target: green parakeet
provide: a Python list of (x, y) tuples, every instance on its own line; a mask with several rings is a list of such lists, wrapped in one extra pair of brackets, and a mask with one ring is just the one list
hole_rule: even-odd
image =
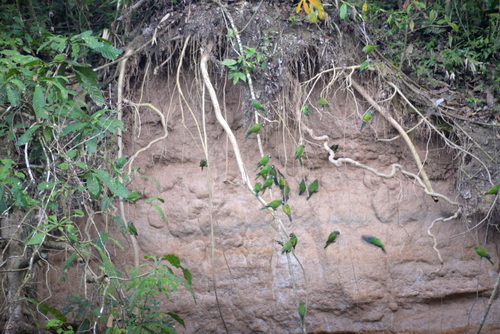
[(257, 110), (261, 112), (264, 112), (264, 109), (261, 103), (260, 102), (260, 101), (253, 99), (251, 102), (252, 106)]
[(262, 188), (262, 192), (264, 193), (266, 189), (270, 188), (273, 184), (274, 182), (274, 178), (272, 176), (268, 176), (266, 180), (264, 182)]
[(304, 104), (301, 109), (301, 111), (305, 116), (309, 116), (309, 108), (308, 104)]
[(199, 167), (201, 167), (201, 171), (202, 169), (202, 172), (204, 167), (208, 167), (208, 163), (206, 159), (202, 158), (204, 159), (201, 159), (199, 163)]
[(267, 166), (263, 166), (257, 174), (257, 177), (255, 179), (256, 181), (259, 177), (263, 177), (264, 179), (265, 180), (270, 173), (273, 168), (274, 170), (274, 166), (272, 165), (265, 165)]
[(367, 45), (362, 49), (364, 53), (368, 54), (378, 47), (378, 45)]
[(304, 302), (300, 302), (298, 307), (298, 311), (302, 326), (304, 324), (304, 320), (306, 313), (306, 306)]
[(492, 261), (490, 256), (487, 251), (483, 248), (479, 246), (476, 246), (475, 249), (476, 253), (481, 257), (485, 258), (493, 265), (495, 264)]
[(308, 190), (308, 198), (307, 196), (306, 200), (309, 200), (313, 194), (317, 192), (319, 187), (319, 183), (317, 179), (316, 179), (309, 185)]
[(339, 145), (337, 144), (332, 144), (334, 145), (330, 146), (330, 148), (334, 153), (337, 152), (337, 151), (339, 147)]
[(369, 243), (381, 248), (384, 253), (386, 253), (384, 246), (384, 243), (379, 239), (373, 236), (362, 235), (362, 239)]
[(306, 180), (306, 178), (303, 178), (300, 183), (299, 186), (299, 196), (303, 194), (307, 189)]
[(272, 156), (269, 154), (265, 155), (264, 155), (259, 161), (257, 165), (257, 168), (265, 166), (268, 163)]
[(271, 209), (276, 210), (281, 204), (282, 206), (282, 200), (280, 199), (276, 200), (274, 200), (268, 203), (267, 205), (262, 208), (261, 209), (261, 210), (269, 208), (273, 208)]
[(301, 166), (302, 164), (303, 166), (302, 155), (304, 151), (305, 146), (301, 144), (299, 145), (298, 145), (295, 151), (295, 159), (298, 159)]
[(325, 250), (330, 244), (334, 243), (338, 235), (340, 235), (340, 232), (338, 231), (334, 231), (332, 232), (331, 232), (327, 239), (326, 244), (324, 247)]
[(321, 106), (329, 109), (330, 108), (329, 104), (327, 100), (323, 98), (319, 98), (318, 100), (318, 104), (321, 105)]
[(115, 160), (115, 166), (117, 169), (121, 169), (127, 162), (128, 158), (129, 157), (125, 155), (125, 156), (120, 157)]
[(262, 190), (262, 184), (260, 182), (256, 182), (258, 183), (255, 183), (253, 190), (254, 189), (255, 196), (257, 197), (259, 196), (259, 192), (263, 191)]
[(293, 233), (290, 234), (290, 239), (287, 241), (283, 243), (282, 242), (278, 242), (281, 246), (282, 244), (281, 254), (288, 253), (292, 250), (292, 247), (294, 250), (298, 242), (298, 240), (295, 234)]
[(485, 195), (497, 195), (500, 189), (500, 184), (497, 184), (494, 186), (485, 193)]
[(270, 171), (269, 174), (270, 175), (274, 178), (275, 185), (279, 186), (278, 185), (278, 174), (277, 169), (273, 166)]
[(246, 134), (245, 138), (249, 138), (247, 137), (254, 133), (258, 133), (264, 127), (263, 124), (259, 123), (256, 123), (249, 128), (247, 133)]
[(287, 203), (289, 199), (290, 188), (287, 183), (282, 190), (283, 203)]
[(123, 200), (130, 202), (135, 202), (140, 199), (144, 197), (139, 191), (133, 191)]
[(367, 111), (363, 116), (363, 122), (360, 128), (360, 131), (362, 131), (366, 125), (372, 118), (372, 116), (373, 116), (371, 112)]
[(367, 59), (360, 65), (359, 69), (359, 73), (360, 73), (367, 69), (369, 66), (371, 62), (371, 59)]
[(132, 223), (134, 222), (129, 221), (127, 225), (128, 231), (133, 235), (138, 236), (138, 233), (136, 228), (134, 224)]
[(291, 223), (292, 221), (292, 219), (291, 208), (289, 204), (286, 204), (282, 206), (282, 208), (283, 212), (287, 215)]

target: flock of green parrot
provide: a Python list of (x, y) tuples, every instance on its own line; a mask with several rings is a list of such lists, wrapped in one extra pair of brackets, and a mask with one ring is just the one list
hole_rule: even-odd
[[(297, 236), (293, 232), (289, 236), (289, 240), (285, 242), (278, 241), (276, 242), (282, 246), (281, 251), (282, 255), (283, 254), (291, 252), (296, 246), (298, 242)], [(376, 237), (367, 235), (362, 235), (361, 239), (368, 243), (380, 248), (386, 254), (385, 245), (381, 240)], [(485, 249), (477, 245), (475, 248), (476, 253), (482, 258), (487, 259), (493, 266), (494, 264), (491, 257)], [(335, 242), (340, 233), (339, 231), (334, 231), (329, 234), (324, 249), (325, 249), (331, 244)]]

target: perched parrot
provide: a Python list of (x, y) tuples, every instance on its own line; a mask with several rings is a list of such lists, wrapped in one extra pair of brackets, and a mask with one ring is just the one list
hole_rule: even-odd
[(268, 203), (267, 205), (262, 208), (261, 209), (261, 210), (269, 208), (273, 208), (271, 209), (276, 210), (281, 204), (282, 206), (282, 200), (280, 199), (276, 200), (274, 200)]
[(255, 183), (253, 190), (254, 189), (255, 196), (257, 197), (259, 196), (259, 192), (263, 191), (262, 190), (262, 184), (260, 182), (256, 182), (258, 183)]
[(301, 111), (305, 116), (309, 116), (309, 106), (308, 104), (304, 104), (301, 109)]
[(199, 167), (201, 167), (202, 172), (204, 167), (208, 167), (208, 163), (206, 159), (204, 158), (202, 159), (201, 159), (199, 163)]
[(304, 320), (306, 313), (306, 306), (304, 302), (300, 302), (298, 307), (298, 311), (302, 326), (304, 324)]
[(334, 243), (338, 235), (340, 235), (340, 232), (338, 231), (333, 231), (328, 237), (327, 241), (326, 242), (326, 246), (325, 244), (324, 249), (326, 249), (330, 244)]
[(249, 138), (247, 137), (254, 133), (258, 133), (264, 127), (263, 124), (259, 123), (256, 123), (249, 128), (247, 133), (246, 134), (245, 138)]
[(128, 231), (133, 235), (138, 236), (138, 233), (136, 228), (134, 224), (132, 223), (134, 222), (129, 221), (127, 225)]
[(360, 131), (362, 131), (366, 125), (372, 118), (373, 114), (368, 111), (363, 115), (363, 122), (360, 128)]
[(282, 190), (283, 203), (287, 203), (289, 199), (290, 188), (287, 183)]
[(367, 59), (360, 65), (359, 69), (359, 73), (360, 73), (367, 69), (369, 66), (371, 62), (371, 59)]
[(304, 151), (305, 146), (301, 144), (299, 145), (298, 145), (295, 151), (295, 159), (298, 159), (300, 163), (301, 167), (303, 165), (302, 156), (302, 155)]
[(381, 248), (384, 253), (386, 253), (383, 242), (379, 239), (373, 236), (362, 235), (362, 239), (369, 243)]
[(280, 185), (278, 183), (278, 176), (277, 172), (278, 173), (277, 169), (273, 166), (270, 171), (269, 174), (270, 175), (274, 178), (274, 182), (276, 186)]
[(293, 233), (290, 234), (290, 239), (284, 243), (278, 241), (279, 244), (282, 245), (281, 254), (288, 253), (292, 250), (292, 247), (294, 250), (298, 242), (298, 240), (295, 234)]
[(270, 154), (266, 154), (268, 155), (265, 155), (260, 159), (258, 163), (257, 168), (265, 166), (268, 163), (272, 156)]
[(261, 112), (264, 112), (264, 109), (261, 103), (257, 100), (253, 99), (251, 102), (252, 106), (256, 109)]
[(257, 172), (257, 177), (254, 179), (256, 180), (260, 177), (262, 176), (264, 179), (265, 180), (271, 171), (275, 167), (272, 165), (267, 165), (263, 167), (262, 167), (258, 173)]
[(379, 46), (377, 45), (366, 45), (363, 49), (362, 48), (363, 52), (367, 54), (371, 52)]
[(500, 189), (500, 184), (497, 184), (494, 186), (485, 193), (485, 195), (497, 195)]
[(476, 253), (481, 257), (485, 258), (493, 265), (495, 264), (492, 261), (490, 256), (487, 251), (483, 248), (479, 246), (476, 246), (475, 249)]
[(264, 182), (262, 186), (262, 192), (264, 193), (266, 189), (270, 188), (273, 184), (274, 182), (274, 178), (272, 176), (268, 176), (266, 180)]
[(283, 192), (284, 188), (288, 186), (288, 183), (284, 175), (282, 174), (278, 171), (278, 182), (277, 182), (279, 187)]
[(128, 160), (128, 156), (126, 155), (121, 157), (120, 157), (115, 160), (115, 166), (117, 169), (121, 169), (127, 162)]
[(334, 145), (330, 146), (330, 148), (334, 153), (337, 152), (337, 151), (339, 147), (339, 145), (337, 144), (332, 144)]
[(286, 204), (282, 206), (282, 208), (283, 212), (287, 215), (291, 223), (292, 221), (291, 208), (289, 204)]
[(323, 107), (328, 108), (326, 109), (330, 109), (330, 108), (329, 104), (327, 100), (323, 98), (319, 98), (318, 100), (318, 104), (319, 104)]
[(299, 186), (299, 196), (303, 194), (306, 191), (307, 187), (306, 182), (306, 178), (303, 178), (300, 183)]
[(308, 190), (308, 198), (307, 196), (306, 200), (309, 200), (313, 194), (317, 192), (319, 187), (318, 180), (316, 179), (309, 185)]

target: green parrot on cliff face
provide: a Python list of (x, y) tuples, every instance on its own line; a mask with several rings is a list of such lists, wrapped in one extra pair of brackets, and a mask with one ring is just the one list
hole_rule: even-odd
[(386, 253), (384, 246), (384, 243), (379, 239), (373, 236), (362, 235), (362, 239), (369, 243), (374, 245), (382, 249), (383, 252)]
[(266, 165), (267, 165), (267, 164), (272, 156), (269, 154), (265, 155), (259, 160), (259, 161), (257, 165), (257, 168), (262, 167)]
[(276, 210), (281, 204), (282, 206), (282, 200), (278, 199), (279, 200), (274, 200), (270, 202), (265, 206), (262, 208), (261, 209), (261, 210), (269, 208), (273, 208), (271, 209)]
[(278, 241), (279, 244), (282, 245), (281, 254), (288, 253), (292, 250), (292, 247), (294, 250), (298, 242), (298, 240), (295, 234), (293, 233), (290, 234), (290, 239), (287, 241), (283, 243)]
[(256, 182), (253, 189), (256, 197), (260, 196), (259, 195), (259, 192), (263, 191), (262, 190), (262, 184), (260, 182)]
[(127, 225), (128, 231), (133, 235), (138, 236), (138, 233), (136, 228), (134, 224), (132, 223), (134, 222), (129, 221)]
[(251, 105), (257, 110), (261, 112), (264, 112), (264, 109), (261, 103), (260, 102), (260, 101), (254, 99), (251, 101)]
[(304, 324), (304, 320), (306, 313), (306, 306), (304, 302), (300, 302), (298, 307), (298, 311), (302, 326)]
[(208, 163), (206, 159), (201, 159), (199, 163), (199, 167), (201, 167), (202, 172), (204, 167), (208, 167)]
[(264, 182), (262, 188), (262, 193), (264, 193), (266, 189), (270, 188), (273, 184), (274, 182), (274, 178), (272, 176), (268, 176), (268, 177)]
[(265, 165), (267, 166), (263, 166), (257, 174), (257, 177), (254, 179), (256, 180), (260, 177), (262, 176), (265, 179), (263, 180), (267, 179), (268, 174), (274, 169), (274, 166), (272, 165)]
[(500, 184), (498, 184), (494, 186), (485, 193), (485, 195), (497, 195), (500, 189)]
[(254, 133), (258, 133), (264, 127), (263, 124), (259, 123), (256, 123), (249, 128), (247, 133), (246, 134), (245, 138), (249, 138), (247, 137)]
[(115, 166), (117, 169), (121, 169), (127, 162), (128, 160), (128, 156), (126, 155), (121, 157), (120, 157), (115, 160)]
[(490, 256), (487, 251), (483, 248), (479, 246), (476, 246), (475, 249), (476, 252), (480, 257), (485, 258), (493, 265), (495, 264), (492, 261)]
[(290, 188), (287, 183), (282, 190), (282, 194), (283, 202), (286, 203), (287, 203), (289, 199)]
[(334, 231), (332, 232), (331, 232), (327, 239), (326, 244), (324, 247), (325, 250), (330, 244), (334, 243), (338, 235), (340, 235), (340, 232), (338, 231)]
[(362, 131), (367, 124), (372, 118), (373, 115), (372, 114), (370, 111), (367, 111), (363, 116), (363, 122), (360, 128), (360, 131)]
[(309, 185), (308, 190), (308, 198), (307, 196), (306, 200), (309, 200), (313, 194), (317, 192), (319, 187), (319, 184), (317, 179), (316, 179)]
[(301, 166), (303, 165), (302, 156), (302, 155), (304, 151), (305, 146), (301, 144), (299, 145), (298, 145), (295, 151), (295, 159), (298, 159)]
[(303, 178), (300, 183), (299, 186), (299, 196), (303, 194), (307, 189), (306, 180), (306, 178)]
[(292, 219), (291, 208), (289, 204), (286, 204), (282, 206), (282, 208), (283, 212), (287, 215), (291, 223), (292, 221)]

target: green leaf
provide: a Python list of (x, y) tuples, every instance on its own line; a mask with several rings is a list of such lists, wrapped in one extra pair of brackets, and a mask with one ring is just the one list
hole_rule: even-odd
[(222, 64), (220, 65), (229, 66), (227, 67), (235, 65), (238, 63), (233, 59), (226, 59), (220, 63)]
[(101, 190), (101, 186), (100, 182), (98, 182), (97, 178), (92, 173), (88, 173), (88, 176), (86, 182), (87, 188), (94, 199), (96, 199), (100, 196)]
[(7, 85), (6, 88), (7, 92), (7, 96), (10, 104), (13, 106), (18, 106), (20, 101), (18, 92), (15, 89), (14, 91), (10, 85)]
[(32, 137), (34, 132), (40, 127), (43, 125), (41, 124), (36, 124), (31, 127), (17, 140), (16, 144), (17, 146), (21, 146), (26, 144), (30, 141)]
[(45, 237), (46, 234), (44, 233), (37, 233), (33, 235), (32, 236), (29, 240), (25, 245), (27, 246), (40, 245), (43, 241)]
[(73, 68), (78, 81), (80, 84), (90, 96), (96, 104), (100, 105), (104, 105), (105, 101), (103, 96), (101, 92), (97, 86), (97, 77), (95, 73), (91, 68), (80, 66), (74, 66)]
[(85, 144), (86, 149), (87, 153), (91, 154), (95, 152), (97, 149), (97, 140), (96, 138), (92, 138), (92, 139), (86, 141)]
[(59, 63), (63, 62), (66, 58), (66, 55), (61, 53), (62, 54), (57, 54), (54, 58), (53, 63)]
[(347, 15), (347, 10), (348, 8), (346, 3), (343, 3), (341, 7), (340, 8), (340, 12), (339, 14), (341, 19), (345, 19)]
[(151, 203), (150, 203), (159, 213), (163, 222), (166, 222), (166, 217), (164, 212), (157, 204)]
[(183, 319), (179, 316), (176, 314), (171, 312), (167, 312), (168, 315), (172, 317), (172, 318), (178, 322), (185, 328), (185, 324)]
[(171, 254), (168, 254), (163, 257), (163, 258), (171, 263), (174, 267), (179, 268), (181, 267), (180, 263), (180, 259), (175, 255)]
[(42, 182), (38, 184), (37, 188), (39, 191), (46, 190), (54, 188), (55, 184), (54, 182)]
[(67, 162), (62, 162), (64, 163), (60, 163), (58, 166), (58, 168), (60, 168), (62, 170), (68, 170), (69, 168), (69, 163)]
[(129, 196), (129, 192), (125, 186), (116, 179), (111, 178), (111, 177), (108, 172), (102, 170), (96, 169), (93, 170), (95, 176), (101, 180), (110, 190), (115, 195), (120, 197), (125, 198)]
[(188, 269), (184, 268), (182, 268), (183, 273), (184, 277), (189, 284), (191, 285), (192, 283), (192, 275)]

